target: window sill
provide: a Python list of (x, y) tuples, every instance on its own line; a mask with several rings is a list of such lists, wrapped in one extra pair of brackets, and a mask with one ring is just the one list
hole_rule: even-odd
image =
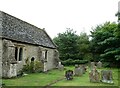
[(16, 62), (21, 63), (23, 61), (18, 61)]

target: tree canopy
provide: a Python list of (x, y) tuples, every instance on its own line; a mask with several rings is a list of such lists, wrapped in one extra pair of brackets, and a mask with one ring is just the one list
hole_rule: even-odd
[(60, 52), (60, 59), (62, 60), (73, 59), (77, 59), (78, 57), (78, 52), (77, 45), (78, 35), (77, 37), (76, 32), (70, 29), (67, 30), (67, 31), (63, 33), (59, 33), (58, 36), (53, 39), (53, 41), (57, 44), (59, 52)]
[[(64, 33), (59, 33), (58, 36), (53, 39), (53, 41), (57, 44), (60, 55), (60, 59), (63, 61), (67, 61), (66, 60), (69, 62), (74, 60), (85, 60), (83, 59), (87, 60), (87, 56), (88, 57), (90, 56), (89, 51), (89, 38), (87, 34), (86, 33), (82, 33), (79, 35), (75, 34), (77, 33), (71, 29), (67, 29)], [(74, 61), (76, 62), (78, 61)]]
[[(118, 20), (118, 24), (114, 22), (106, 22), (102, 24), (97, 25), (95, 28), (92, 28), (91, 35), (89, 36), (85, 33), (80, 33), (80, 35), (77, 35), (75, 31), (69, 28), (64, 32), (63, 33), (59, 33), (58, 36), (53, 39), (56, 44), (57, 44), (59, 52), (60, 52), (60, 58), (62, 61), (66, 61), (71, 62), (73, 60), (77, 60), (74, 62), (77, 62), (79, 60), (86, 60), (91, 61), (89, 60), (99, 61), (108, 62), (109, 65), (113, 64), (114, 65), (118, 65), (120, 60), (120, 23)], [(119, 16), (120, 16), (120, 15), (116, 15)], [(89, 39), (90, 38), (92, 39)]]
[(100, 60), (110, 62), (110, 63), (113, 62), (117, 63), (120, 58), (119, 59), (120, 51), (120, 43), (119, 45), (120, 41), (120, 38), (116, 37), (117, 36), (116, 33), (117, 35), (116, 30), (118, 29), (118, 25), (117, 24), (113, 22), (114, 23), (107, 22), (102, 25), (99, 25), (91, 31), (91, 38), (92, 36), (91, 45), (91, 52), (92, 52), (94, 56), (94, 60)]

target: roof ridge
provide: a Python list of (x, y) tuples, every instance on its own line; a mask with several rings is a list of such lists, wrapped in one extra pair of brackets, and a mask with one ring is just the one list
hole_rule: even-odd
[(42, 29), (35, 26), (29, 23), (18, 18), (8, 14), (4, 12), (2, 12), (3, 14), (2, 18), (3, 20), (3, 24), (2, 24), (4, 31), (3, 29), (2, 36), (4, 38), (8, 38), (12, 40), (13, 39), (17, 41), (19, 41), (29, 43), (38, 45), (52, 48), (56, 48), (57, 47), (56, 45), (52, 40), (45, 30), (45, 28)]
[(0, 11), (1, 12), (4, 14), (6, 14), (18, 20), (26, 23), (37, 28), (41, 30), (45, 29), (43, 27), (43, 29), (36, 26), (26, 21), (14, 16), (3, 11)]
[(52, 43), (57, 47), (57, 46), (53, 41), (49, 35), (47, 33), (44, 27), (43, 30), (49, 38)]

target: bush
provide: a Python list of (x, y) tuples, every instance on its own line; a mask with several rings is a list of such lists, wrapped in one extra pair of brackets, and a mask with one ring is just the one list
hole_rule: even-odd
[(104, 62), (103, 65), (103, 67), (110, 67), (110, 63), (108, 62)]
[(25, 63), (27, 64), (23, 66), (22, 72), (30, 73), (41, 72), (43, 71), (43, 63), (41, 61), (37, 61), (39, 60), (29, 62), (29, 60), (25, 60), (28, 61)]
[(67, 66), (71, 65), (80, 64), (84, 64), (88, 63), (88, 60), (77, 60), (67, 59), (69, 60), (62, 61), (62, 64)]
[(34, 68), (35, 72), (42, 72), (43, 70), (43, 63), (40, 61), (35, 61), (34, 64)]

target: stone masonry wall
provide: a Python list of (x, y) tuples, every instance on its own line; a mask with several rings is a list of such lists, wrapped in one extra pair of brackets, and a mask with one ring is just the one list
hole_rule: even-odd
[(2, 40), (0, 38), (0, 86), (1, 88), (2, 80)]
[[(2, 81), (2, 41), (0, 36), (0, 88), (1, 87)], [(2, 15), (0, 11), (0, 35), (1, 37), (2, 35)]]
[[(35, 26), (21, 20), (5, 13), (0, 11), (0, 52), (2, 52), (2, 54), (0, 54), (0, 62), (2, 62), (2, 67), (3, 71), (0, 75), (3, 74), (4, 77), (6, 77), (10, 75), (10, 67), (15, 66), (17, 67), (17, 72), (19, 72), (25, 63), (25, 60), (28, 58), (31, 62), (31, 58), (34, 57), (36, 61), (37, 60), (42, 60), (42, 50), (47, 50), (47, 60), (46, 64), (47, 70), (49, 70), (56, 67), (56, 66), (58, 62), (56, 60), (60, 59), (56, 49), (56, 45), (55, 45), (47, 34), (44, 29), (40, 29), (36, 27)], [(16, 45), (18, 47), (22, 47), (23, 51), (22, 61), (17, 61), (17, 64), (14, 62), (16, 62), (15, 57), (15, 49)], [(15, 63), (16, 65), (14, 65)], [(0, 67), (1, 69), (1, 65)]]
[(13, 42), (14, 45), (18, 47), (21, 46), (19, 47), (23, 47), (23, 57), (22, 61), (18, 61), (17, 66), (17, 71), (18, 73), (20, 69), (21, 70), (23, 66), (24, 64), (25, 66), (25, 61), (28, 57), (29, 61), (31, 61), (31, 58), (34, 57), (36, 61), (37, 60), (41, 60), (42, 58), (42, 53), (41, 55), (42, 51), (43, 50), (47, 50), (48, 51), (47, 54), (47, 70), (48, 70), (52, 69), (56, 67), (55, 60), (55, 58), (59, 58), (57, 55), (56, 57), (54, 56), (56, 49), (52, 49), (43, 47), (41, 46), (37, 46), (26, 44), (15, 42)]

